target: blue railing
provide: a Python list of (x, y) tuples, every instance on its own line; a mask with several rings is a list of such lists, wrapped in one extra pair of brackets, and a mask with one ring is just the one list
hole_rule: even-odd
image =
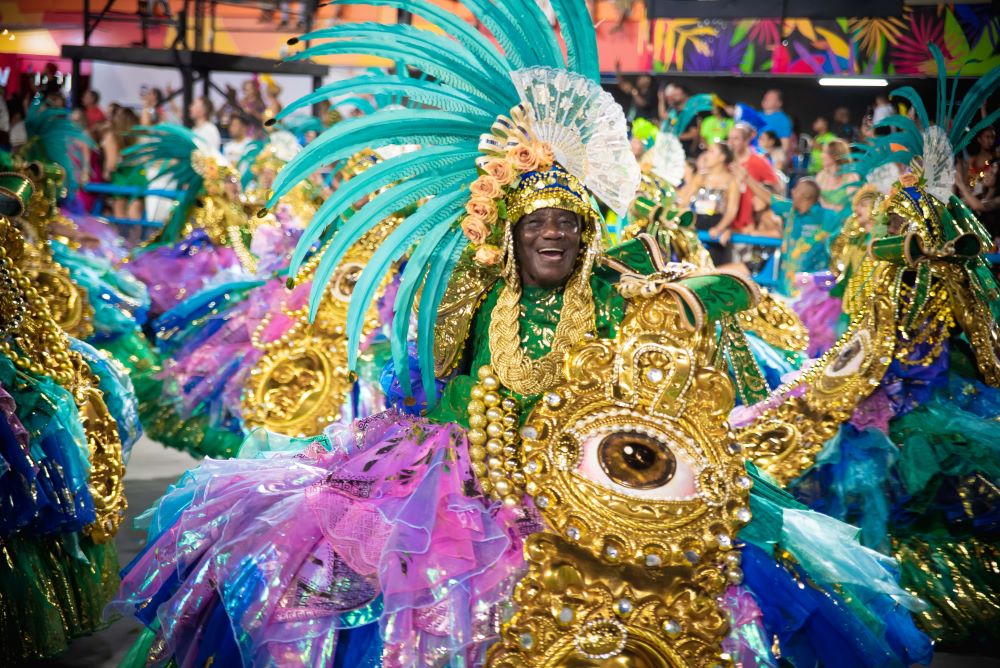
[[(88, 183), (83, 186), (84, 191), (97, 196), (90, 213), (100, 216), (104, 208), (104, 200), (110, 197), (119, 197), (132, 198), (150, 196), (160, 197), (175, 200), (179, 199), (183, 195), (183, 191), (174, 189), (146, 188), (135, 186), (122, 186), (105, 183)], [(159, 221), (147, 220), (144, 213), (143, 218), (136, 219), (110, 216), (106, 216), (106, 219), (115, 224), (125, 226), (138, 226), (152, 228), (162, 227), (163, 223)]]
[[(730, 243), (741, 244), (745, 244), (754, 246), (779, 248), (783, 242), (781, 238), (769, 237), (762, 237), (740, 234), (733, 234), (730, 239)], [(709, 235), (707, 231), (698, 231), (698, 238), (703, 242), (715, 241)]]
[[(780, 267), (780, 253), (774, 253), (765, 263), (761, 269), (753, 275), (754, 280), (762, 286), (772, 288), (778, 284)], [(782, 239), (773, 237), (763, 237), (741, 234), (732, 234), (730, 244), (744, 244), (752, 246), (770, 248), (780, 248), (782, 244)], [(698, 232), (698, 237), (703, 243), (713, 241), (708, 232), (703, 230)]]

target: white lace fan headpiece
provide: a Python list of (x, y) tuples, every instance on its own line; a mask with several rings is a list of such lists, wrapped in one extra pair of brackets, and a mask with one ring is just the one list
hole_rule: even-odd
[(557, 162), (586, 186), (591, 193), (619, 215), (624, 215), (633, 200), (641, 178), (640, 168), (631, 150), (624, 113), (612, 96), (586, 77), (563, 70), (544, 67), (533, 67), (512, 72), (512, 79), (527, 113), (526, 120), (535, 139), (550, 145)]
[(684, 178), (686, 163), (684, 148), (676, 135), (670, 132), (661, 131), (657, 135), (653, 146), (650, 150), (651, 163), (650, 168), (653, 173), (676, 187), (680, 185)]

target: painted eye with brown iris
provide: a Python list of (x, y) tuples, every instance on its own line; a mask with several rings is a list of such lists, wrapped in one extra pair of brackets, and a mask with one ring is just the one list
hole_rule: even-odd
[(582, 477), (614, 492), (652, 501), (675, 501), (693, 498), (697, 493), (696, 468), (687, 452), (678, 444), (673, 443), (669, 436), (656, 434), (654, 429), (637, 427), (629, 423), (591, 431), (578, 440), (580, 455), (576, 470)]
[(677, 468), (677, 461), (673, 454), (658, 441), (646, 435), (630, 431), (609, 434), (599, 443), (597, 455), (599, 464), (610, 480), (626, 488), (641, 490), (653, 489), (665, 485), (673, 478)]

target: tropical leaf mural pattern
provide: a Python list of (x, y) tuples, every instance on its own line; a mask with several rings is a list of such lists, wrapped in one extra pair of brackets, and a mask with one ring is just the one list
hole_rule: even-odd
[(936, 74), (936, 66), (928, 47), (933, 43), (943, 51), (948, 72), (972, 76), (983, 74), (1000, 65), (1000, 17), (991, 11), (991, 5), (943, 4), (936, 6), (906, 7), (901, 17), (879, 18), (845, 18), (834, 20), (813, 21), (805, 19), (754, 19), (731, 21), (684, 19), (657, 19), (648, 23), (648, 32), (640, 40), (650, 46), (653, 69), (658, 71), (771, 73), (782, 74), (872, 74), (931, 75)]

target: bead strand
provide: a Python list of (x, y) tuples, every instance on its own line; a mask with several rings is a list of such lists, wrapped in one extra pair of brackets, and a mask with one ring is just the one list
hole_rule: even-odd
[(500, 380), (491, 367), (487, 365), (478, 370), (478, 383), (472, 388), (468, 405), (469, 425), (468, 437), (473, 470), (480, 482), (483, 492), (495, 500), (502, 501), (506, 507), (514, 507), (520, 504), (526, 481), (524, 475), (520, 470), (520, 437), (517, 430), (518, 420), (518, 402), (512, 398), (502, 396)]

